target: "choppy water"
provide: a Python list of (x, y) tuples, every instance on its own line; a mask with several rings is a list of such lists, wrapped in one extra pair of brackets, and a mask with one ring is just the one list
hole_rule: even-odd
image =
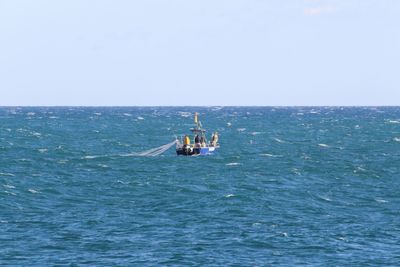
[[(262, 266), (268, 265), (349, 266), (387, 266), (400, 264), (400, 108), (157, 108), (6, 108), (0, 108), (0, 265), (31, 266), (65, 265), (78, 266), (84, 265), (97, 266), (211, 265)], [(174, 141), (174, 134), (184, 134), (191, 125), (194, 111), (199, 111), (204, 126), (210, 130), (219, 130), (221, 147), (219, 154), (211, 157), (176, 157), (173, 149), (158, 157), (140, 157), (128, 155)]]

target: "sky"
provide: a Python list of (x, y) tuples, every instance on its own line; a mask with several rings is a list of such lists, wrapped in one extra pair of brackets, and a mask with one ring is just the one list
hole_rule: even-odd
[(249, 106), (400, 105), (400, 0), (212, 0), (193, 1), (181, 0), (148, 0), (144, 1), (126, 0), (0, 0), (0, 106), (211, 106)]

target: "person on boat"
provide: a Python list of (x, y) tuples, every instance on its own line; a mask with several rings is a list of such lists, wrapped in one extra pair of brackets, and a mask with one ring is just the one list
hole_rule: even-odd
[(205, 137), (202, 135), (200, 139), (201, 148), (202, 147), (206, 147)]
[(187, 134), (184, 138), (184, 145), (186, 146), (190, 146), (190, 138)]
[(211, 140), (211, 145), (215, 147), (216, 145), (217, 147), (218, 137), (218, 132), (214, 132), (216, 133), (213, 133)]
[(200, 138), (197, 134), (195, 137), (195, 145), (196, 147), (200, 146)]
[(186, 134), (183, 140), (183, 145), (182, 149), (184, 154), (186, 155), (190, 155), (192, 152), (192, 148), (190, 142), (190, 137), (187, 135)]

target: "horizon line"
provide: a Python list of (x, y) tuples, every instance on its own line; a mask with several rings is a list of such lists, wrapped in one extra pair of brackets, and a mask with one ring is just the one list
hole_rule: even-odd
[(0, 105), (0, 108), (22, 108), (33, 107), (54, 108), (58, 108), (56, 107), (63, 108), (79, 107), (98, 108), (120, 108), (133, 107), (144, 108), (165, 107), (165, 108), (172, 107), (198, 108), (217, 107), (252, 107), (256, 108), (265, 107), (269, 107), (273, 108), (275, 107), (279, 108), (286, 107), (347, 107), (400, 107), (400, 103), (399, 105)]

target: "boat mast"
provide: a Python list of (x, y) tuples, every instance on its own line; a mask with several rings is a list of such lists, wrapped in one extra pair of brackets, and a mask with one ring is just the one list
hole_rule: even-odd
[(196, 126), (195, 127), (190, 129), (195, 135), (198, 135), (200, 132), (200, 136), (205, 139), (204, 140), (206, 143), (207, 141), (205, 134), (206, 130), (203, 129), (202, 126), (201, 122), (198, 117), (198, 112), (195, 112), (194, 117), (194, 122)]
[(194, 121), (196, 125), (197, 130), (199, 127), (198, 114), (199, 113), (195, 112)]

